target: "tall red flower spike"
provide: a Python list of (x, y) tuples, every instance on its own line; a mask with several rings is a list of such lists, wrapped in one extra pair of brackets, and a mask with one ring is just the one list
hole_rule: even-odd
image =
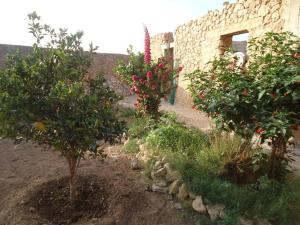
[(151, 60), (151, 56), (150, 41), (150, 36), (148, 30), (146, 26), (144, 26), (145, 37), (144, 42), (144, 60), (145, 64), (149, 65)]

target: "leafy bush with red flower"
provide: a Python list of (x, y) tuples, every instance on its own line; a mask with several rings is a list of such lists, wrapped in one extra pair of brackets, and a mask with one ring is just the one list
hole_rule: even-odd
[(215, 120), (218, 128), (225, 130), (234, 132), (249, 140), (256, 134), (260, 136), (260, 141), (272, 140), (272, 150), (269, 161), (269, 170), (268, 174), (270, 178), (278, 178), (282, 176), (282, 166), (286, 159), (287, 151), (286, 144), (288, 140), (293, 134), (293, 129), (297, 129), (300, 121), (300, 39), (290, 33), (286, 32), (284, 33), (268, 33), (260, 38), (255, 38), (250, 41), (248, 48), (250, 61), (245, 68), (238, 68), (234, 66), (232, 58), (225, 56), (211, 60), (209, 69), (205, 70), (198, 70), (188, 75), (190, 82), (190, 88), (196, 109), (206, 112), (211, 117)]
[(125, 81), (131, 86), (131, 92), (137, 95), (137, 100), (135, 105), (140, 115), (149, 115), (153, 117), (157, 117), (160, 103), (162, 98), (167, 98), (167, 96), (171, 91), (172, 89), (176, 88), (174, 85), (173, 80), (177, 78), (182, 68), (181, 66), (175, 70), (173, 70), (172, 62), (167, 59), (163, 57), (156, 62), (151, 61), (150, 42), (150, 37), (147, 29), (145, 26), (145, 50), (144, 54), (140, 53), (135, 54), (130, 47), (128, 51), (129, 55), (129, 63), (120, 62), (118, 66), (115, 68), (115, 72), (117, 72), (122, 78)]

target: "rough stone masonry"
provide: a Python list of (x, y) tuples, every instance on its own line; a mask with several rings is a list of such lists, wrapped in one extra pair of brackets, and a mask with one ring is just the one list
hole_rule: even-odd
[[(224, 49), (232, 45), (232, 37), (239, 34), (248, 33), (250, 38), (260, 36), (265, 33), (272, 31), (277, 32), (286, 31), (290, 31), (300, 36), (300, 0), (237, 0), (237, 2), (231, 4), (225, 1), (222, 9), (210, 11), (205, 15), (188, 22), (177, 27), (175, 31), (156, 35), (151, 38), (151, 43), (152, 55), (154, 59), (165, 56), (167, 49), (172, 48), (174, 53), (173, 57), (176, 64), (185, 66), (179, 78), (175, 102), (176, 104), (185, 105), (191, 108), (192, 101), (187, 89), (188, 81), (184, 79), (184, 74), (192, 72), (196, 69), (202, 67), (215, 56), (222, 53)], [(300, 144), (300, 130), (295, 135)]]
[(189, 73), (203, 66), (216, 55), (221, 54), (223, 49), (232, 45), (232, 36), (245, 33), (249, 33), (249, 38), (260, 36), (264, 33), (271, 31), (277, 32), (284, 31), (290, 31), (300, 36), (300, 0), (237, 0), (237, 2), (232, 4), (224, 2), (222, 9), (210, 11), (205, 15), (188, 22), (177, 27), (175, 31), (156, 35), (151, 38), (151, 43), (152, 55), (154, 59), (164, 56), (167, 48), (173, 48), (174, 52), (174, 59), (177, 64), (184, 65), (184, 68), (178, 82), (178, 88), (176, 94), (176, 103), (191, 105), (191, 98), (186, 90), (187, 82), (184, 78), (184, 73)]

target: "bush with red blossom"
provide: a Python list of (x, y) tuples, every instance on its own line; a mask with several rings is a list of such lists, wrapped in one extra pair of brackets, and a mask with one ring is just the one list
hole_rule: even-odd
[(287, 33), (267, 33), (263, 37), (257, 38), (251, 40), (248, 47), (250, 59), (249, 64), (244, 68), (232, 68), (231, 59), (225, 56), (215, 59), (210, 63), (211, 67), (206, 70), (198, 70), (186, 76), (190, 79), (190, 88), (194, 102), (194, 108), (205, 112), (216, 121), (217, 127), (221, 129), (234, 132), (249, 140), (255, 135), (259, 135), (262, 142), (266, 140), (271, 140), (273, 149), (270, 155), (269, 166), (269, 178), (278, 178), (282, 175), (281, 165), (287, 161), (286, 155), (287, 151), (286, 144), (288, 140), (293, 134), (293, 130), (297, 129), (300, 122), (300, 87), (299, 83), (300, 77), (300, 39), (292, 34)]
[(131, 92), (137, 96), (137, 100), (135, 106), (140, 115), (149, 115), (152, 117), (157, 118), (160, 104), (162, 98), (166, 98), (170, 94), (171, 90), (175, 88), (173, 80), (177, 78), (183, 67), (178, 67), (177, 69), (173, 69), (172, 62), (166, 58), (162, 57), (157, 62), (151, 61), (150, 41), (150, 37), (147, 29), (145, 26), (145, 50), (144, 54), (140, 53), (135, 54), (132, 50), (132, 48), (128, 50), (129, 56), (129, 61), (127, 64), (122, 62), (114, 69), (131, 87)]

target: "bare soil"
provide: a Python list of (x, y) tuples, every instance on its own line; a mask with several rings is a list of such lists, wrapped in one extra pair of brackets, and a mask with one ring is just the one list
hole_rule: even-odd
[(48, 151), (31, 143), (25, 143), (15, 146), (11, 140), (0, 140), (0, 225), (55, 225), (62, 224), (91, 225), (190, 225), (195, 224), (181, 212), (176, 209), (173, 201), (169, 200), (167, 195), (147, 191), (148, 183), (141, 171), (130, 170), (130, 156), (122, 154), (119, 146), (107, 147), (105, 150), (108, 155), (107, 159), (90, 159), (82, 160), (79, 171), (80, 177), (78, 184), (78, 201), (73, 208), (67, 200), (68, 194), (67, 178), (68, 170), (65, 160), (58, 152)]

